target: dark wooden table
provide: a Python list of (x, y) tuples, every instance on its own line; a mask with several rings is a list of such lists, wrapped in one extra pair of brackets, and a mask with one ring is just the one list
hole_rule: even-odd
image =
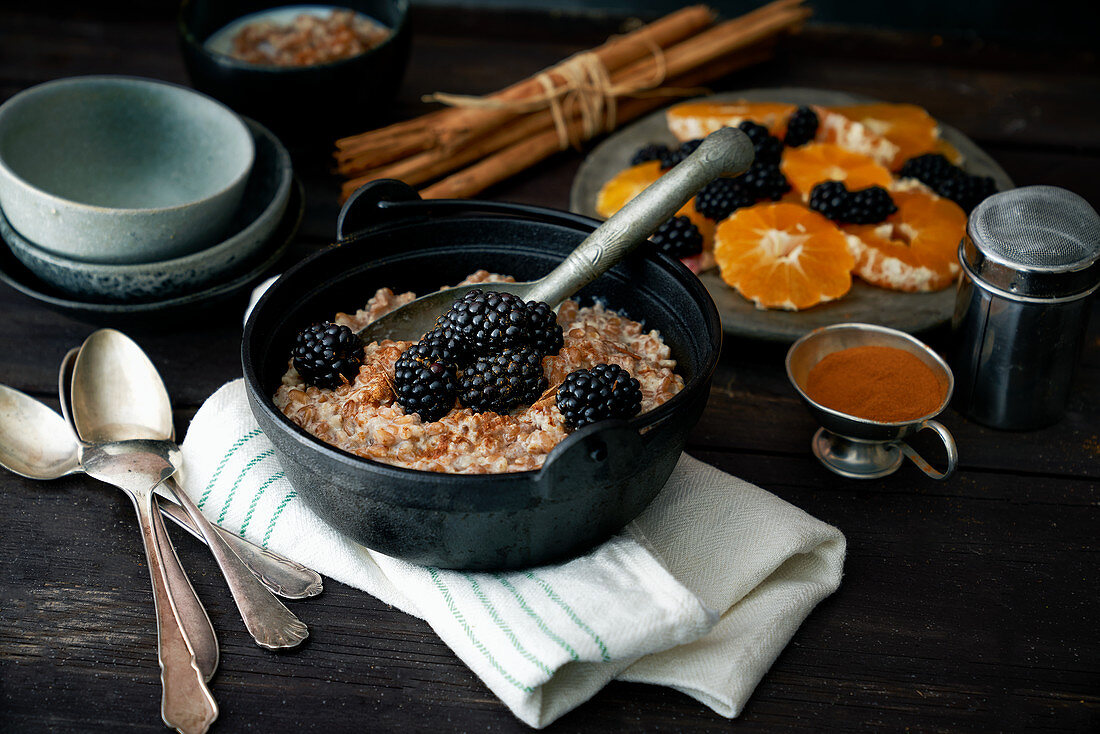
[[(814, 424), (783, 377), (783, 348), (746, 341), (727, 341), (707, 411), (689, 440), (692, 454), (759, 485), (843, 530), (849, 541), (844, 583), (807, 620), (736, 721), (726, 721), (692, 699), (671, 690), (613, 683), (553, 726), (555, 730), (751, 730), (867, 728), (974, 731), (1025, 729), (1097, 730), (1100, 725), (1100, 607), (1096, 537), (1100, 512), (1100, 319), (1094, 314), (1070, 408), (1061, 423), (1039, 432), (1009, 433), (982, 428), (949, 410), (943, 419), (957, 437), (961, 459), (958, 474), (943, 484), (927, 479), (910, 465), (884, 480), (856, 482), (828, 474), (808, 452)], [(131, 508), (121, 493), (82, 477), (37, 484), (0, 471), (0, 731), (159, 730), (159, 681), (147, 578)], [(292, 604), (314, 633), (302, 650), (276, 656), (251, 644), (209, 554), (185, 538), (178, 547), (220, 635), (223, 662), (212, 686), (222, 710), (217, 731), (525, 730), (423, 622), (332, 581), (317, 600)], [(1099, 85), (1095, 57), (1066, 48), (1040, 48), (817, 27), (784, 44), (777, 60), (721, 81), (715, 89), (786, 85), (833, 88), (922, 105), (984, 146), (1018, 182), (1063, 185), (1100, 204)], [(0, 100), (35, 82), (84, 73), (126, 73), (186, 82), (174, 35), (171, 4), (130, 2), (90, 10), (76, 3), (7, 5), (0, 13)], [(528, 15), (476, 15), (433, 11), (419, 13), (413, 59), (395, 118), (414, 114), (418, 95), (432, 90), (484, 93), (602, 39), (616, 28), (614, 20), (579, 22)], [(236, 308), (186, 328), (132, 330), (164, 374), (176, 407), (181, 435), (196, 408), (217, 386), (238, 375), (239, 320)], [(95, 328), (47, 310), (6, 287), (0, 287), (0, 380), (55, 405), (55, 370), (63, 354)], [(323, 154), (298, 153), (297, 164), (308, 190), (308, 214), (288, 262), (327, 242), (334, 232), (336, 182), (326, 174)], [(571, 151), (488, 193), (494, 198), (562, 207), (581, 155)], [(948, 335), (937, 331), (926, 338), (942, 349)]]

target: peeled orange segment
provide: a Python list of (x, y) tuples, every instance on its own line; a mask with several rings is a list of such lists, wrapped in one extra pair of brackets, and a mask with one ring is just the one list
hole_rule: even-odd
[[(795, 104), (741, 101), (728, 103), (693, 102), (674, 106), (666, 114), (668, 128), (681, 141), (700, 138), (723, 127), (735, 127), (747, 120), (763, 125), (774, 135), (782, 140), (785, 136), (788, 119), (796, 108)], [(811, 105), (820, 120), (815, 141), (834, 143), (850, 151), (868, 155), (884, 165), (893, 162), (898, 153), (898, 146), (860, 122), (825, 107)]]
[(960, 269), (957, 259), (957, 249), (965, 231), (967, 216), (960, 207), (950, 200), (915, 189), (908, 191), (892, 191), (891, 195), (899, 210), (878, 225), (842, 225), (840, 229), (853, 236), (850, 241), (856, 256), (855, 273), (869, 283), (889, 289), (910, 292), (928, 292), (942, 289), (952, 284)]
[(921, 107), (910, 104), (873, 103), (869, 104), (832, 107), (832, 111), (861, 124), (873, 133), (887, 140), (898, 148), (891, 160), (881, 161), (893, 170), (897, 170), (910, 158), (921, 154), (935, 151), (939, 135), (938, 123)]
[(853, 119), (834, 110), (818, 106), (811, 106), (819, 118), (819, 127), (814, 138), (815, 142), (835, 144), (850, 152), (868, 156), (881, 165), (890, 166), (896, 158), (899, 149), (897, 145), (859, 120)]
[(622, 170), (607, 182), (603, 186), (597, 196), (596, 207), (597, 212), (601, 217), (608, 218), (659, 178), (662, 172), (659, 161), (654, 160), (645, 162)]
[(782, 137), (790, 114), (796, 109), (796, 105), (781, 103), (740, 101), (727, 103), (705, 102), (692, 102), (675, 105), (666, 112), (666, 118), (669, 129), (680, 141), (684, 141), (701, 138), (723, 127), (735, 127), (742, 121), (749, 120), (768, 127), (770, 133)]
[(828, 219), (800, 205), (780, 202), (759, 204), (737, 210), (717, 226), (715, 255), (723, 280), (762, 309), (799, 310), (842, 297), (851, 287), (851, 270), (855, 262), (845, 234)]
[(811, 191), (816, 184), (831, 180), (843, 181), (850, 191), (876, 185), (888, 187), (892, 181), (890, 171), (867, 156), (851, 152), (833, 143), (811, 143), (800, 147), (786, 149), (781, 160), (781, 170), (804, 200), (808, 200)]
[[(597, 197), (596, 210), (601, 217), (608, 218), (659, 178), (662, 174), (659, 161), (648, 161), (625, 169), (604, 184)], [(677, 216), (686, 216), (696, 225), (703, 237), (703, 253), (694, 261), (700, 270), (713, 267), (713, 259), (710, 254), (713, 248), (716, 223), (704, 216), (695, 209), (693, 198), (677, 212)]]

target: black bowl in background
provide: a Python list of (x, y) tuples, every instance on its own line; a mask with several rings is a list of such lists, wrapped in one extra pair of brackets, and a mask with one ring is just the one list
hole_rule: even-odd
[(664, 485), (705, 405), (722, 340), (717, 309), (697, 278), (680, 263), (661, 255), (636, 255), (620, 263), (577, 294), (582, 303), (597, 298), (662, 333), (685, 380), (685, 388), (661, 407), (626, 421), (605, 421), (574, 432), (555, 448), (540, 470), (492, 475), (460, 475), (415, 471), (361, 458), (327, 445), (293, 424), (271, 401), (285, 369), (295, 334), (306, 325), (340, 311), (355, 312), (381, 286), (424, 293), (459, 281), (479, 267), (513, 275), (522, 280), (538, 278), (556, 266), (598, 223), (586, 217), (534, 207), (473, 201), (419, 201), (412, 189), (396, 182), (378, 181), (359, 190), (346, 205), (340, 220), (340, 242), (292, 267), (260, 298), (245, 327), (242, 360), (250, 406), (298, 493), (311, 508), (342, 533), (372, 549), (413, 562), (453, 568), (498, 569), (537, 565), (579, 553), (607, 538), (639, 514)]
[[(408, 0), (334, 0), (330, 2), (275, 2), (259, 0), (183, 0), (179, 9), (177, 27), (184, 59), (193, 87), (229, 105), (238, 112), (261, 121), (290, 143), (328, 145), (338, 137), (365, 131), (397, 93), (408, 62), (411, 36), (407, 20)], [(280, 67), (255, 65), (207, 50), (203, 44), (212, 34), (238, 18), (261, 10), (290, 5), (320, 5), (346, 7), (369, 16), (392, 29), (389, 39), (365, 53), (330, 63), (303, 67)]]

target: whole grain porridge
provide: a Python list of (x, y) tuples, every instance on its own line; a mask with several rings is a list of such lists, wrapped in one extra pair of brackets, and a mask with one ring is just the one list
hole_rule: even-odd
[[(416, 413), (408, 414), (396, 400), (393, 385), (395, 362), (413, 342), (384, 340), (365, 346), (359, 372), (346, 383), (329, 390), (307, 385), (291, 363), (273, 399), (278, 408), (296, 424), (323, 441), (352, 454), (411, 469), (455, 473), (497, 473), (530, 470), (540, 468), (549, 452), (571, 432), (555, 402), (555, 390), (571, 372), (601, 363), (619, 365), (637, 379), (641, 389), (641, 412), (649, 411), (670, 399), (685, 386), (668, 347), (657, 331), (644, 331), (642, 325), (598, 303), (584, 307), (567, 300), (558, 310), (558, 323), (562, 326), (564, 345), (557, 354), (544, 357), (541, 364), (550, 388), (530, 406), (521, 406), (507, 414), (491, 412), (476, 413), (458, 404), (439, 420), (424, 423)], [(384, 287), (371, 297), (364, 308), (353, 314), (338, 313), (332, 321), (356, 331), (390, 311), (415, 299), (413, 292), (398, 294)], [(513, 278), (479, 270), (459, 285), (499, 282), (515, 282)]]

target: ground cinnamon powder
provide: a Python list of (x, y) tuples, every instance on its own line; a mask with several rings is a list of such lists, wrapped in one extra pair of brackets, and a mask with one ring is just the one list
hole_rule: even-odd
[(878, 346), (859, 346), (829, 354), (810, 370), (804, 389), (807, 395), (818, 404), (861, 418), (884, 422), (906, 421), (926, 416), (939, 408), (945, 396), (946, 386), (933, 370), (911, 353), (898, 348)]

